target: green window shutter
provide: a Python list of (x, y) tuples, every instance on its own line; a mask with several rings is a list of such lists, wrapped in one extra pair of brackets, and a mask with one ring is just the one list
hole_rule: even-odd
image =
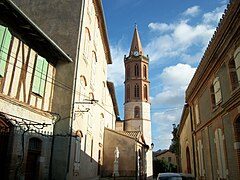
[(41, 96), (43, 96), (45, 88), (46, 77), (47, 75), (48, 63), (43, 57), (39, 56), (38, 56), (35, 68), (34, 79), (33, 83), (32, 92), (33, 92)]
[(11, 40), (11, 34), (6, 27), (0, 25), (0, 76), (2, 76), (3, 78), (4, 75), (6, 64), (7, 59), (8, 55), (9, 48)]

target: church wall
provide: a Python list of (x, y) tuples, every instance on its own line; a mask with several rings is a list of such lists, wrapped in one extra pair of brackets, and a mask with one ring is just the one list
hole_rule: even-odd
[(136, 149), (136, 145), (135, 140), (132, 139), (126, 136), (121, 135), (108, 129), (105, 129), (104, 138), (104, 154), (103, 158), (102, 175), (104, 177), (111, 177), (113, 173), (114, 157), (114, 152), (116, 148), (117, 147), (118, 147), (120, 155), (119, 156), (119, 175), (125, 177), (132, 177), (136, 176)]

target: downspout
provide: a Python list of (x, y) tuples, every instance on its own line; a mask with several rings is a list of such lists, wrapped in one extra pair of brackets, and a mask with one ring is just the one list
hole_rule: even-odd
[(55, 122), (53, 122), (53, 134), (52, 138), (51, 151), (50, 158), (49, 173), (49, 180), (53, 179), (52, 178), (52, 171), (53, 157), (54, 149), (55, 137), (54, 133), (56, 128), (56, 124), (61, 120), (61, 116), (57, 113), (48, 112), (53, 116), (56, 117)]
[(78, 46), (76, 56), (75, 73), (73, 89), (72, 102), (71, 122), (70, 127), (69, 144), (68, 151), (67, 168), (66, 174), (64, 178), (66, 180), (69, 172), (70, 166), (71, 149), (72, 141), (72, 131), (73, 123), (75, 116), (74, 117), (75, 98), (76, 88), (78, 73), (78, 66), (80, 58), (79, 57), (80, 50), (81, 38), (83, 25), (83, 21), (85, 5), (85, 0), (82, 1), (82, 6), (80, 11), (80, 22), (78, 38)]
[(192, 113), (192, 109), (190, 105), (188, 104), (187, 104), (189, 108), (190, 118), (191, 127), (192, 137), (192, 141), (193, 155), (194, 170), (194, 175), (196, 178), (196, 168), (195, 153), (195, 149), (194, 138), (195, 140), (194, 133), (195, 135), (193, 128), (193, 122)]

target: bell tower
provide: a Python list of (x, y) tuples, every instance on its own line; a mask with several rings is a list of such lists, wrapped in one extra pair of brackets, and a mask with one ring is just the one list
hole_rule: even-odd
[[(124, 119), (125, 131), (142, 131), (146, 144), (151, 148), (152, 140), (151, 126), (150, 113), (150, 104), (149, 87), (150, 83), (148, 74), (149, 60), (148, 56), (145, 56), (142, 47), (138, 31), (136, 24), (135, 27), (131, 46), (130, 51), (128, 56), (124, 55), (125, 73), (125, 92), (124, 115)], [(150, 149), (148, 150), (146, 159), (147, 161), (147, 172), (148, 176), (152, 176), (152, 150)]]

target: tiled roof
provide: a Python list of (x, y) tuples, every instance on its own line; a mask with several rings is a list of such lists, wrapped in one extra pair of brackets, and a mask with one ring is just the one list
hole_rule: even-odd
[(141, 131), (117, 131), (118, 133), (128, 136), (137, 140), (141, 137), (142, 133)]

